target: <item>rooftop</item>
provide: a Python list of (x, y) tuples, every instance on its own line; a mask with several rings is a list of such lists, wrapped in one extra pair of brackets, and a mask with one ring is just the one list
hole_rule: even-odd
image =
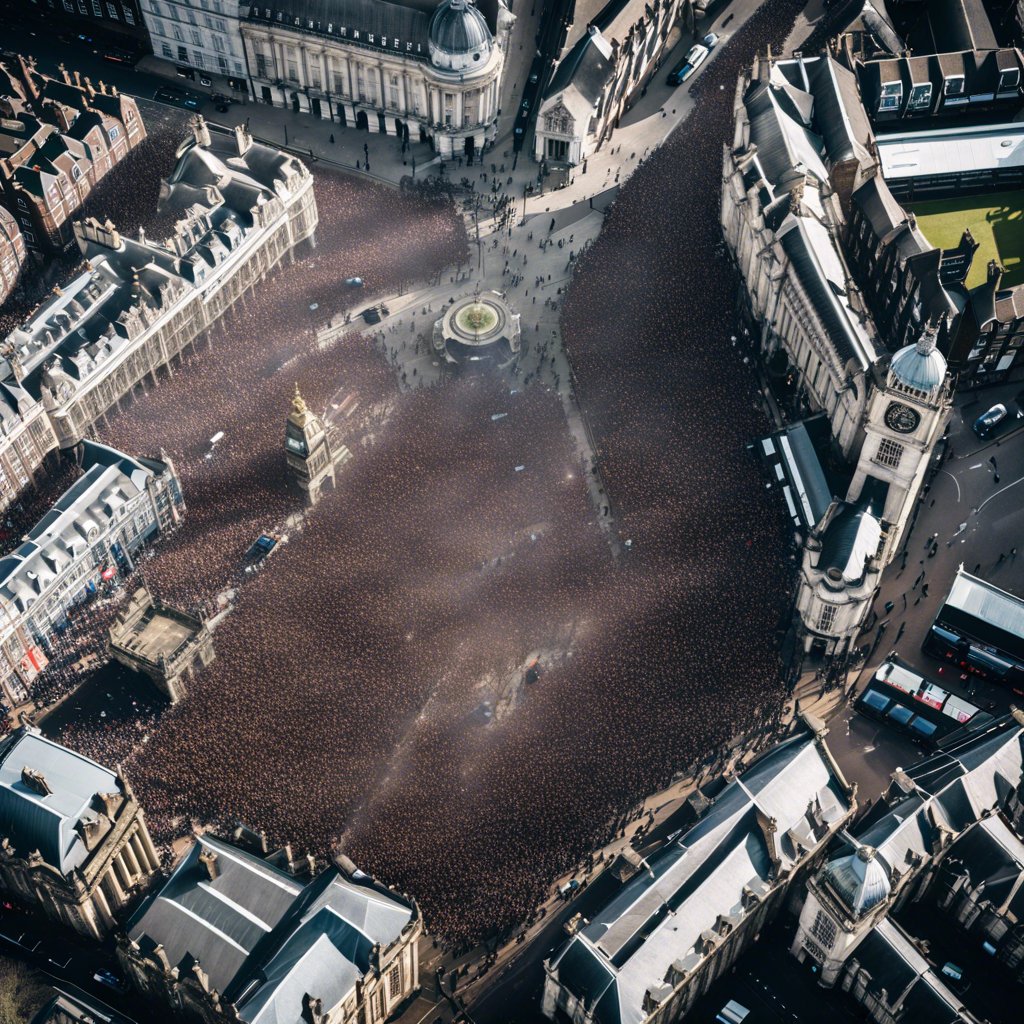
[[(0, 838), (9, 838), (19, 856), (26, 857), (38, 849), (44, 861), (66, 875), (89, 859), (89, 850), (78, 829), (79, 821), (98, 818), (93, 804), (97, 794), (122, 792), (114, 772), (44, 737), (34, 730), (23, 728), (0, 740)], [(26, 768), (43, 782), (35, 785), (26, 775)]]

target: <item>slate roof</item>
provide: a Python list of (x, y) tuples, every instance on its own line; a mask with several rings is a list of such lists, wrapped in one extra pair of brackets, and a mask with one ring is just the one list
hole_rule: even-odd
[(1002, 806), (1020, 779), (1022, 771), (1021, 726), (1010, 716), (1004, 716), (984, 729), (943, 745), (935, 752), (905, 771), (905, 780), (894, 782), (884, 803), (856, 831), (857, 841), (876, 849), (879, 857), (890, 873), (894, 868), (904, 872), (915, 856), (930, 857), (936, 833), (933, 817), (955, 833), (960, 833), (982, 818), (983, 813)]
[[(26, 857), (37, 849), (46, 863), (56, 868), (64, 875), (85, 863), (90, 854), (75, 827), (82, 819), (96, 816), (92, 806), (96, 794), (120, 792), (116, 775), (105, 767), (28, 729), (21, 729), (0, 740), (0, 837), (9, 838), (19, 856)], [(22, 781), (22, 770), (27, 767), (41, 773), (52, 792), (46, 797)]]
[[(332, 866), (306, 885), (258, 857), (206, 834), (199, 837), (162, 890), (150, 897), (128, 923), (128, 934), (145, 952), (162, 943), (171, 963), (187, 971), (196, 960), (225, 1001), (237, 1005), (242, 1020), (256, 1024), (301, 1024), (303, 996), (307, 993), (322, 1000), (325, 1010), (343, 1001), (370, 968), (371, 951), (377, 943), (384, 949), (397, 940), (416, 912), (413, 906), (382, 889), (359, 870), (348, 877)], [(212, 880), (199, 858), (203, 850), (216, 854), (217, 877)]]
[[(301, 1018), (302, 997), (307, 992), (322, 1000), (325, 1007), (332, 1007), (344, 1000), (370, 968), (370, 955), (375, 944), (385, 949), (396, 940), (413, 917), (412, 908), (366, 884), (351, 880), (332, 867), (308, 886), (270, 942), (278, 949), (268, 961), (249, 965), (224, 995), (230, 1001), (238, 1003), (240, 1017), (251, 1024), (298, 1024)], [(253, 980), (259, 986), (251, 991)], [(258, 949), (256, 960), (263, 960)]]
[(771, 750), (725, 788), (703, 818), (684, 835), (648, 859), (650, 870), (638, 873), (606, 905), (594, 911), (590, 923), (568, 941), (550, 962), (561, 984), (578, 997), (597, 1001), (596, 1017), (603, 1024), (637, 1024), (645, 1018), (644, 999), (647, 989), (660, 985), (675, 962), (699, 962), (698, 943), (703, 932), (715, 926), (720, 917), (741, 918), (744, 914), (744, 888), (763, 894), (773, 887), (768, 849), (756, 814), (776, 818), (779, 853), (785, 868), (799, 861), (798, 845), (813, 849), (848, 808), (846, 798), (811, 736), (803, 731)]
[(821, 551), (818, 558), (818, 567), (825, 570), (832, 569), (838, 570), (847, 584), (856, 584), (864, 578), (867, 561), (877, 556), (882, 537), (881, 522), (881, 510), (859, 503), (843, 502), (827, 526), (822, 537)]
[(23, 613), (39, 600), (72, 563), (83, 557), (98, 536), (106, 532), (125, 506), (145, 490), (147, 482), (164, 464), (150, 460), (135, 459), (110, 447), (91, 441), (83, 441), (82, 475), (55, 503), (31, 530), (20, 545), (0, 560), (0, 601), (8, 615)]
[(868, 987), (877, 996), (885, 989), (889, 1006), (904, 1008), (900, 1019), (910, 1022), (926, 1021), (930, 1024), (954, 1024), (967, 1019), (960, 1012), (961, 1002), (943, 983), (897, 924), (886, 918), (872, 929), (851, 954), (871, 977)]
[[(150, 945), (162, 944), (173, 967), (198, 961), (209, 978), (211, 986), (223, 994), (261, 938), (270, 933), (289, 910), (303, 888), (295, 879), (262, 860), (205, 834), (199, 837), (161, 890), (149, 897), (127, 924), (128, 935), (145, 950)], [(218, 877), (211, 882), (199, 858), (203, 850), (216, 854)]]

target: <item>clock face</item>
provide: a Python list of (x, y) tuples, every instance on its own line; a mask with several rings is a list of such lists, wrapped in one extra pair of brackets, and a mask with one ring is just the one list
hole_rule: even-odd
[(884, 416), (885, 424), (891, 429), (900, 433), (912, 433), (920, 423), (920, 416), (917, 411), (905, 404), (894, 402), (887, 407)]

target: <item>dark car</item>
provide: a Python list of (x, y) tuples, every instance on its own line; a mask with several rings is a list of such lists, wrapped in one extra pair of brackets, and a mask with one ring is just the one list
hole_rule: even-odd
[(999, 403), (989, 409), (975, 420), (972, 428), (979, 438), (986, 439), (990, 437), (994, 429), (1007, 418), (1008, 411), (1005, 405)]
[(380, 322), (381, 316), (377, 307), (370, 307), (362, 312), (360, 315), (364, 321), (369, 324), (375, 324)]
[(198, 110), (201, 104), (199, 98), (175, 86), (164, 86), (157, 89), (153, 98), (158, 101), (194, 110)]

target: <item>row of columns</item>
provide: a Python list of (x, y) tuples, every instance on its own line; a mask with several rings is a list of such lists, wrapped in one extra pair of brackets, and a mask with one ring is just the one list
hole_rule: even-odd
[[(473, 125), (488, 123), (495, 116), (498, 100), (498, 76), (494, 76), (482, 86), (468, 90), (460, 87), (461, 83), (434, 83), (422, 78), (417, 81), (404, 66), (399, 73), (386, 68), (382, 61), (370, 62), (357, 60), (344, 54), (329, 54), (326, 46), (311, 48), (299, 44), (296, 65), (298, 83), (290, 82), (300, 90), (309, 87), (331, 94), (336, 94), (335, 79), (340, 76), (347, 84), (347, 98), (352, 105), (363, 103), (400, 114), (404, 118), (417, 118), (435, 124), (443, 124), (445, 120), (444, 94), (449, 91), (453, 97), (451, 127), (462, 128), (468, 99), (475, 94), (476, 110), (471, 113)], [(289, 83), (287, 48), (291, 45), (269, 36), (263, 39), (269, 45), (274, 63), (273, 77)], [(390, 100), (385, 75), (398, 77), (397, 111)], [(310, 71), (310, 54), (319, 56), (320, 86), (312, 85), (313, 77)], [(362, 96), (359, 86), (359, 71), (364, 73)], [(342, 101), (346, 98), (342, 89)]]

